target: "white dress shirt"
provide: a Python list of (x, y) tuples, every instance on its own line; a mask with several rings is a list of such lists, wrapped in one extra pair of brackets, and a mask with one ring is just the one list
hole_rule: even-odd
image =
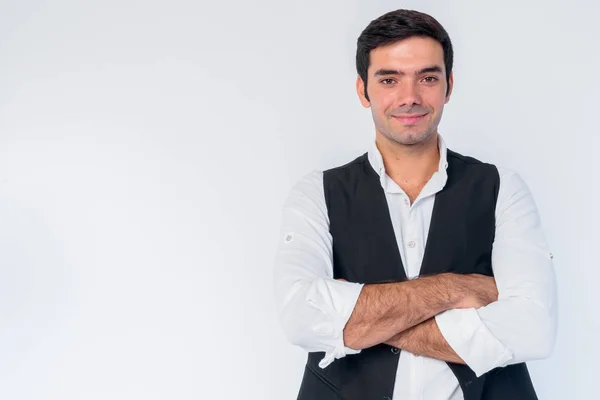
[[(548, 357), (554, 345), (557, 319), (556, 287), (551, 255), (547, 246), (534, 200), (524, 181), (514, 172), (499, 167), (500, 185), (495, 212), (496, 228), (492, 254), (492, 266), (499, 294), (498, 301), (478, 309), (452, 309), (437, 315), (435, 319), (443, 336), (452, 348), (478, 376), (496, 367)], [(345, 282), (333, 280), (332, 240), (324, 195), (322, 171), (314, 171), (299, 181), (292, 190), (284, 206), (281, 236), (276, 258), (274, 275), (275, 295), (282, 327), (289, 340), (309, 352), (324, 351), (325, 355), (319, 366), (325, 368), (337, 359), (361, 352), (343, 346), (343, 331), (363, 287), (363, 283)], [(439, 167), (412, 204), (403, 190), (386, 174), (381, 154), (373, 141), (367, 160), (378, 174), (385, 194), (396, 239), (407, 277), (413, 279), (419, 276), (436, 194), (445, 186), (447, 179), (447, 148), (441, 135), (439, 141), (440, 160)], [(393, 396), (397, 400), (455, 400), (464, 398), (457, 379), (444, 361), (401, 351)]]

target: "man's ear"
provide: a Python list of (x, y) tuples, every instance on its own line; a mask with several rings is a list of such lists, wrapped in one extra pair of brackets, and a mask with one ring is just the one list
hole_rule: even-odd
[(365, 93), (365, 84), (360, 76), (361, 75), (357, 75), (356, 86), (356, 90), (359, 97), (361, 103), (363, 107), (368, 108), (370, 107), (370, 101), (366, 98)]
[(452, 71), (449, 75), (448, 82), (448, 86), (447, 93), (445, 101), (445, 105), (446, 104), (449, 102), (451, 94), (452, 94), (454, 83), (454, 78), (453, 73)]

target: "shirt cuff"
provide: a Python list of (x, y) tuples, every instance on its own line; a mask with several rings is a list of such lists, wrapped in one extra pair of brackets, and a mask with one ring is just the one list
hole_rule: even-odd
[(435, 318), (436, 322), (443, 336), (450, 346), (475, 373), (477, 377), (497, 367), (506, 365), (513, 357), (512, 352), (501, 343), (489, 330), (485, 325), (475, 309), (471, 308), (469, 309), (451, 309), (439, 314)]
[(342, 345), (342, 346), (335, 348), (333, 352), (327, 352), (323, 358), (319, 363), (319, 367), (323, 369), (330, 365), (335, 359), (339, 359), (344, 357), (347, 355), (357, 354), (361, 352), (361, 350), (356, 350), (346, 347)]
[(361, 351), (344, 346), (343, 331), (353, 311), (363, 286), (363, 284), (339, 281), (331, 279), (320, 279), (313, 284), (307, 295), (307, 303), (318, 309), (327, 316), (321, 323), (316, 324), (313, 328), (313, 333), (319, 336), (329, 337), (332, 341), (333, 346), (333, 350), (327, 351), (324, 357), (319, 364), (320, 368), (325, 368), (332, 363), (335, 359), (339, 359), (351, 354), (357, 354)]

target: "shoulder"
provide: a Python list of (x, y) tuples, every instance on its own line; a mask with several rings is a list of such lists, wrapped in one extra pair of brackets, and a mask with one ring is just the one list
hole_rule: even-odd
[(494, 169), (497, 167), (490, 163), (484, 162), (474, 157), (461, 154), (452, 150), (448, 149), (447, 152), (447, 158), (449, 163), (455, 163), (463, 165), (477, 168), (488, 169)]
[(335, 167), (328, 169), (323, 172), (324, 176), (328, 177), (335, 176), (343, 176), (357, 170), (358, 169), (362, 169), (368, 162), (368, 158), (367, 153), (357, 157), (353, 160), (347, 163), (340, 166)]
[(367, 153), (364, 154), (345, 164), (324, 170), (314, 170), (301, 177), (293, 186), (289, 194), (288, 202), (300, 199), (310, 200), (313, 202), (320, 202), (324, 196), (324, 179), (330, 179), (336, 177), (340, 178), (347, 174), (350, 174), (358, 168), (364, 168), (364, 165), (368, 163)]
[(529, 188), (518, 172), (510, 168), (489, 163), (470, 156), (466, 156), (448, 149), (448, 164), (459, 165), (472, 171), (479, 171), (476, 176), (486, 178), (493, 177), (497, 182), (496, 191), (497, 189), (497, 208), (499, 211), (510, 206), (514, 202), (524, 198), (530, 196)]
[(305, 201), (318, 202), (323, 196), (323, 171), (319, 170), (313, 170), (303, 176), (295, 183), (290, 191), (286, 204), (288, 206), (292, 205), (300, 201)]
[(500, 185), (498, 197), (498, 205), (514, 202), (521, 198), (526, 197), (531, 195), (528, 185), (518, 172), (509, 168), (499, 166), (497, 167), (500, 179)]

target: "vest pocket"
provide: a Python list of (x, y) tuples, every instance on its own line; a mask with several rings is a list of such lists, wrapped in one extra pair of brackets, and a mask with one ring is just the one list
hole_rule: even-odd
[(348, 400), (341, 396), (339, 390), (325, 377), (309, 365), (307, 364), (297, 400)]

